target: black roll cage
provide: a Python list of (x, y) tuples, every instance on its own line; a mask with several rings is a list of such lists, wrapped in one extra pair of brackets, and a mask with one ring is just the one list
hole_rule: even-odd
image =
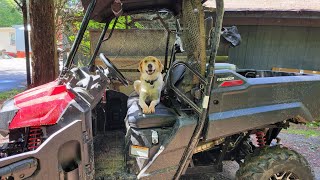
[[(174, 177), (174, 179), (178, 180), (187, 167), (193, 154), (194, 149), (197, 145), (203, 129), (207, 119), (210, 98), (212, 95), (212, 89), (214, 81), (214, 68), (217, 52), (219, 45), (223, 18), (224, 12), (224, 0), (216, 0), (216, 18), (214, 32), (212, 36), (211, 43), (211, 49), (208, 67), (206, 73), (207, 71), (206, 77), (203, 77), (189, 65), (183, 62), (177, 62), (174, 66), (170, 67), (168, 72), (169, 76), (173, 68), (177, 65), (182, 64), (186, 66), (193, 74), (199, 77), (202, 82), (205, 86), (204, 91), (202, 107), (200, 108), (192, 101), (185, 96), (185, 95), (181, 93), (170, 83), (173, 90), (185, 101), (190, 104), (193, 109), (198, 113), (199, 119), (195, 129), (187, 147), (181, 160), (177, 171)], [(97, 0), (92, 0), (90, 4), (87, 9), (81, 24), (80, 29), (73, 44), (68, 57), (60, 74), (59, 79), (62, 79), (62, 78), (68, 70), (70, 70), (72, 64), (76, 53), (83, 38), (84, 33), (87, 28), (91, 15), (94, 10)], [(103, 41), (103, 38), (106, 32), (111, 21), (108, 20), (101, 34), (93, 55), (90, 61), (90, 65), (92, 65)], [(166, 57), (165, 63), (167, 63), (168, 48), (170, 32), (168, 32), (167, 42)], [(111, 36), (114, 28), (111, 31), (109, 36)], [(59, 84), (61, 81), (59, 80)]]

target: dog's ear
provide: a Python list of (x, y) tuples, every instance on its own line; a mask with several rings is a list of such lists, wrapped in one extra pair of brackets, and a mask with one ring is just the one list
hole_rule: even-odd
[(162, 72), (164, 68), (164, 66), (159, 59), (155, 59), (157, 60), (158, 68), (159, 66), (159, 71)]
[(138, 70), (141, 72), (142, 72), (143, 60), (141, 60), (139, 64)]

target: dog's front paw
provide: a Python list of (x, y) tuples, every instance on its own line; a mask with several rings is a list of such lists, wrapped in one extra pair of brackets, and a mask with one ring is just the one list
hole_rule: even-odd
[(144, 114), (149, 114), (150, 112), (148, 107), (143, 107), (142, 109)]
[(155, 113), (155, 106), (150, 106), (149, 109), (150, 114), (151, 113)]

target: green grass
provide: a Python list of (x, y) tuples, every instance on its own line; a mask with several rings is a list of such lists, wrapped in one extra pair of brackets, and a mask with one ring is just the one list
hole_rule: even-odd
[(13, 97), (17, 94), (23, 91), (23, 89), (13, 89), (13, 90), (2, 92), (0, 92), (0, 101), (3, 101), (9, 99)]
[(314, 136), (320, 136), (320, 131), (318, 130), (308, 129), (310, 130), (296, 129), (290, 128), (286, 130), (283, 131), (290, 134), (296, 134), (303, 135), (307, 137)]
[(312, 128), (313, 127), (320, 127), (320, 121), (316, 121), (318, 122), (310, 122), (306, 124), (307, 126)]

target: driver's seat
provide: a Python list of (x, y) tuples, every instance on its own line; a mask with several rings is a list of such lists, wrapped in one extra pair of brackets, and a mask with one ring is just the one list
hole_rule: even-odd
[[(162, 103), (161, 102), (157, 105), (155, 109), (155, 113), (151, 114), (143, 114), (142, 111), (141, 107), (139, 105), (139, 95), (135, 92), (134, 92), (130, 94), (128, 99), (127, 104), (128, 109), (127, 114), (125, 121), (127, 128), (131, 127), (136, 128), (142, 129), (145, 128), (157, 128), (173, 126), (173, 125), (176, 121), (178, 114), (172, 109), (167, 107)], [(171, 81), (175, 84), (180, 83), (182, 80), (184, 76), (185, 71), (185, 67), (183, 65), (181, 66), (176, 66), (173, 70), (171, 76), (172, 74)], [(165, 83), (165, 87), (169, 86)]]
[(126, 125), (135, 128), (140, 128), (138, 129), (147, 128), (152, 128), (165, 127), (172, 126), (175, 122), (177, 114), (172, 110), (163, 105), (161, 102), (157, 105), (155, 109), (155, 113), (151, 114), (143, 114), (142, 111), (141, 107), (139, 105), (139, 96), (138, 94), (134, 92), (129, 97), (127, 104), (128, 109), (127, 114), (126, 120)]

